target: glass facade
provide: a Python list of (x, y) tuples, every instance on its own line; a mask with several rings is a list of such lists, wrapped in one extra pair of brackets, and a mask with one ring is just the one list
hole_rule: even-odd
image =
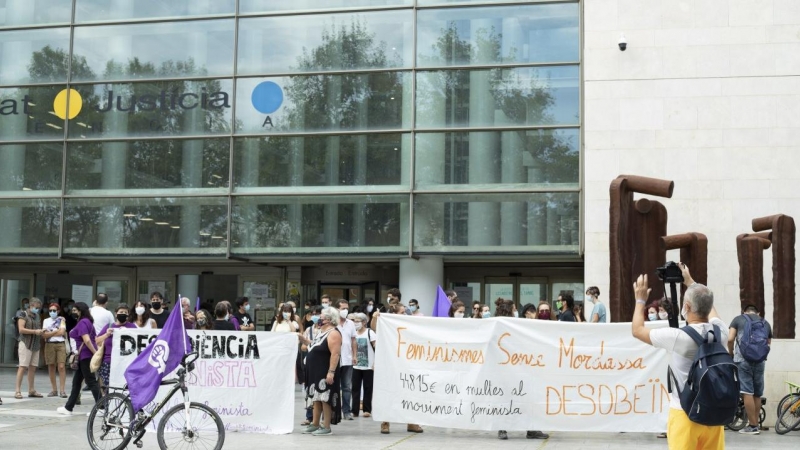
[(475, 254), (580, 255), (581, 117), (580, 7), (579, 1), (405, 0), (114, 0), (0, 0), (0, 230), (0, 255), (146, 256), (245, 257), (267, 258), (271, 255), (342, 255)]

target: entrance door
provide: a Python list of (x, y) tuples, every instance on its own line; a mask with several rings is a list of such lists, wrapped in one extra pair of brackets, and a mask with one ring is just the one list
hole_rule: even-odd
[(522, 307), (527, 304), (532, 304), (537, 305), (540, 301), (548, 299), (548, 278), (516, 277), (503, 277), (499, 278), (487, 277), (485, 284), (485, 294), (486, 301), (490, 306), (493, 315), (496, 307), (494, 303), (497, 298), (511, 299), (516, 303), (518, 312), (521, 312)]
[(493, 316), (496, 308), (495, 302), (498, 298), (509, 299), (516, 303), (518, 298), (516, 291), (516, 278), (512, 277), (487, 277), (484, 286), (484, 292), (485, 304), (488, 304)]
[(278, 298), (282, 298), (280, 291), (280, 278), (264, 276), (262, 277), (240, 277), (239, 285), (241, 290), (241, 296), (247, 297), (251, 308), (251, 315), (255, 321), (256, 329), (261, 331), (268, 330), (276, 313)]
[(336, 302), (341, 299), (347, 300), (350, 306), (351, 312), (354, 306), (362, 304), (366, 298), (371, 298), (378, 301), (378, 282), (366, 282), (368, 283), (350, 284), (339, 283), (335, 284), (320, 283), (318, 291), (320, 299), (322, 295), (329, 295), (332, 300), (332, 304), (336, 307)]
[(105, 278), (99, 278), (95, 278), (95, 291), (97, 294), (104, 293), (108, 296), (109, 300), (107, 306), (107, 310), (114, 312), (119, 304), (129, 304), (129, 280), (126, 278), (121, 279), (117, 277)]
[(22, 298), (30, 298), (33, 294), (33, 276), (10, 276), (6, 278), (0, 276), (0, 325), (0, 329), (4, 330), (0, 338), (0, 361), (4, 364), (17, 364), (17, 357), (14, 350), (18, 341), (15, 338), (13, 320), (21, 305)]

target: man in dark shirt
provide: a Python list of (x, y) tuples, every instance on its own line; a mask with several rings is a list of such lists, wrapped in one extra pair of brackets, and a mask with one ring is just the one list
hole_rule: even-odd
[(248, 313), (250, 309), (249, 300), (247, 297), (241, 297), (236, 299), (235, 303), (238, 310), (232, 314), (236, 317), (240, 325), (240, 331), (255, 331), (255, 325), (252, 320), (251, 316)]
[(235, 327), (229, 320), (228, 308), (226, 304), (220, 301), (215, 308), (215, 315), (216, 319), (213, 324), (213, 330), (222, 330), (235, 331)]
[(559, 321), (576, 322), (575, 317), (573, 312), (574, 302), (572, 295), (566, 293), (559, 295), (556, 303), (561, 305), (561, 313), (558, 319)]
[(151, 294), (151, 302), (150, 317), (156, 322), (158, 329), (162, 329), (164, 326), (169, 316), (169, 315), (163, 307), (163, 297), (161, 293), (156, 291)]

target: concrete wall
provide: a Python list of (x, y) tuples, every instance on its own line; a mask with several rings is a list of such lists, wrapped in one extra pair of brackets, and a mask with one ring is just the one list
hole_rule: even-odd
[[(676, 183), (673, 199), (663, 200), (670, 212), (669, 233), (700, 231), (709, 237), (709, 283), (717, 295), (719, 308), (726, 319), (732, 318), (738, 310), (738, 266), (735, 244), (735, 235), (750, 231), (751, 218), (782, 212), (800, 219), (800, 77), (800, 2), (792, 0), (715, 0), (695, 1), (617, 0), (589, 0), (584, 3), (585, 48), (584, 52), (585, 100), (584, 132), (585, 168), (586, 283), (608, 287), (608, 185), (615, 176), (625, 173), (671, 179)], [(771, 253), (765, 252), (767, 317), (771, 319)], [(618, 51), (617, 38), (624, 31), (630, 44), (625, 52)]]
[[(584, 5), (584, 123), (586, 264), (585, 283), (598, 285), (603, 293), (608, 292), (608, 238), (609, 182), (620, 174), (634, 174), (675, 180), (674, 198), (663, 200), (670, 214), (669, 234), (698, 230), (709, 237), (709, 285), (714, 291), (719, 312), (727, 322), (739, 313), (738, 270), (735, 236), (751, 230), (751, 218), (778, 213), (788, 214), (800, 222), (800, 40), (800, 0), (585, 0)], [(770, 401), (785, 391), (782, 379), (800, 380), (799, 346), (797, 341), (775, 342), (775, 355), (769, 360), (767, 384)], [(772, 322), (771, 252), (765, 252), (766, 318)], [(616, 44), (621, 32), (627, 36), (628, 50), (622, 53)], [(676, 251), (670, 259), (679, 259)]]

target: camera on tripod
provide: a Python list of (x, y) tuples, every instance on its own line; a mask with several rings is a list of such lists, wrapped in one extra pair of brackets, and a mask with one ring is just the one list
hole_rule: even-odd
[(656, 268), (659, 279), (666, 283), (683, 283), (684, 280), (681, 269), (678, 264), (672, 261), (667, 261), (664, 266)]

